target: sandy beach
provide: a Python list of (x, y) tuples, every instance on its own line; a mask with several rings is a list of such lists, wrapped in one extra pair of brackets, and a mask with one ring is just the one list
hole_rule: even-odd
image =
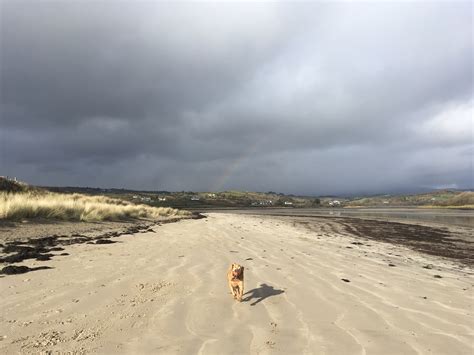
[[(97, 245), (84, 243), (65, 246), (66, 255), (43, 261), (28, 259), (20, 264), (33, 268), (50, 267), (28, 273), (1, 276), (0, 352), (5, 354), (42, 352), (164, 354), (472, 354), (474, 350), (473, 291), (474, 279), (472, 265), (463, 261), (422, 252), (422, 249), (364, 238), (363, 229), (353, 232), (340, 221), (327, 218), (314, 219), (311, 223), (301, 223), (290, 217), (262, 216), (210, 213), (206, 219), (188, 220), (161, 225), (144, 232), (117, 236), (112, 244)], [(233, 300), (226, 285), (226, 270), (231, 261), (245, 265), (245, 295), (242, 304)]]

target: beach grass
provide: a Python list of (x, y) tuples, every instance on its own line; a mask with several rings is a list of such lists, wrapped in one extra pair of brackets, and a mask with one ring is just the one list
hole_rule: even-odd
[(8, 192), (0, 192), (0, 220), (17, 220), (37, 218), (70, 221), (116, 221), (134, 219), (159, 219), (165, 217), (185, 217), (191, 214), (189, 212), (166, 207), (153, 207), (141, 204), (139, 205), (125, 201), (104, 196), (91, 196), (79, 194), (65, 194), (46, 192), (26, 192), (22, 193)]

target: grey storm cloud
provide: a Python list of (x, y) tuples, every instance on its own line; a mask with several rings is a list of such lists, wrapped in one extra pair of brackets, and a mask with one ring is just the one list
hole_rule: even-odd
[(313, 194), (404, 191), (442, 187), (473, 188), (473, 30), (472, 6), (470, 2), (309, 3), (110, 2), (8, 1), (1, 1), (0, 59), (1, 108), (0, 163), (1, 175), (12, 175), (35, 184), (96, 186), (178, 190), (210, 190), (237, 189)]

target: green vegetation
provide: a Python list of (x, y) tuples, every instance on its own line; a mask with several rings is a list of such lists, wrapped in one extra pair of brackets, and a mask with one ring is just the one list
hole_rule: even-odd
[(259, 192), (226, 191), (222, 192), (139, 192), (114, 190), (106, 194), (111, 197), (122, 199), (132, 203), (140, 203), (158, 207), (168, 207), (190, 209), (221, 208), (315, 208), (341, 207), (346, 208), (369, 207), (426, 207), (435, 206), (441, 208), (472, 208), (474, 192), (450, 191), (445, 190), (422, 194), (404, 195), (384, 195), (365, 197), (344, 198), (327, 196), (320, 197), (285, 195), (272, 192), (263, 193)]
[(440, 206), (474, 206), (474, 192), (469, 191), (465, 191), (451, 197), (450, 197), (446, 200), (440, 203)]
[(383, 195), (367, 197), (355, 198), (345, 203), (346, 207), (427, 207), (450, 208), (472, 208), (474, 205), (474, 192), (470, 191), (444, 190), (439, 190), (431, 192), (419, 194), (405, 195)]
[(107, 189), (83, 187), (50, 187), (38, 188), (19, 182), (0, 178), (0, 190), (14, 192), (28, 191), (38, 193), (47, 191), (66, 194), (70, 196), (76, 194), (91, 196), (104, 196), (125, 202), (129, 206), (136, 205), (158, 207), (192, 209), (219, 208), (316, 208), (341, 207), (346, 208), (369, 207), (422, 207), (445, 208), (474, 208), (474, 192), (470, 191), (446, 190), (437, 190), (432, 192), (419, 194), (363, 196), (350, 198), (329, 196), (303, 196), (287, 195), (271, 191), (265, 192), (232, 191), (214, 192), (201, 192), (183, 191), (179, 192), (159, 191), (138, 191), (122, 189)]

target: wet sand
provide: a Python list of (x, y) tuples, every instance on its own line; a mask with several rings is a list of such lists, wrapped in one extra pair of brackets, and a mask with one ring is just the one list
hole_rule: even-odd
[[(87, 353), (234, 354), (426, 354), (472, 354), (474, 330), (472, 318), (474, 276), (471, 265), (456, 258), (428, 254), (409, 245), (377, 240), (369, 235), (374, 227), (349, 222), (345, 219), (311, 219), (308, 223), (298, 218), (211, 213), (207, 219), (189, 220), (154, 227), (153, 231), (112, 237), (116, 243), (100, 245), (83, 243), (63, 246), (68, 255), (46, 261), (26, 259), (18, 265), (51, 268), (17, 275), (4, 275), (1, 279), (0, 353), (37, 353), (43, 351), (75, 351)], [(226, 268), (233, 261), (244, 264), (246, 294), (242, 303), (233, 301), (226, 284)]]

